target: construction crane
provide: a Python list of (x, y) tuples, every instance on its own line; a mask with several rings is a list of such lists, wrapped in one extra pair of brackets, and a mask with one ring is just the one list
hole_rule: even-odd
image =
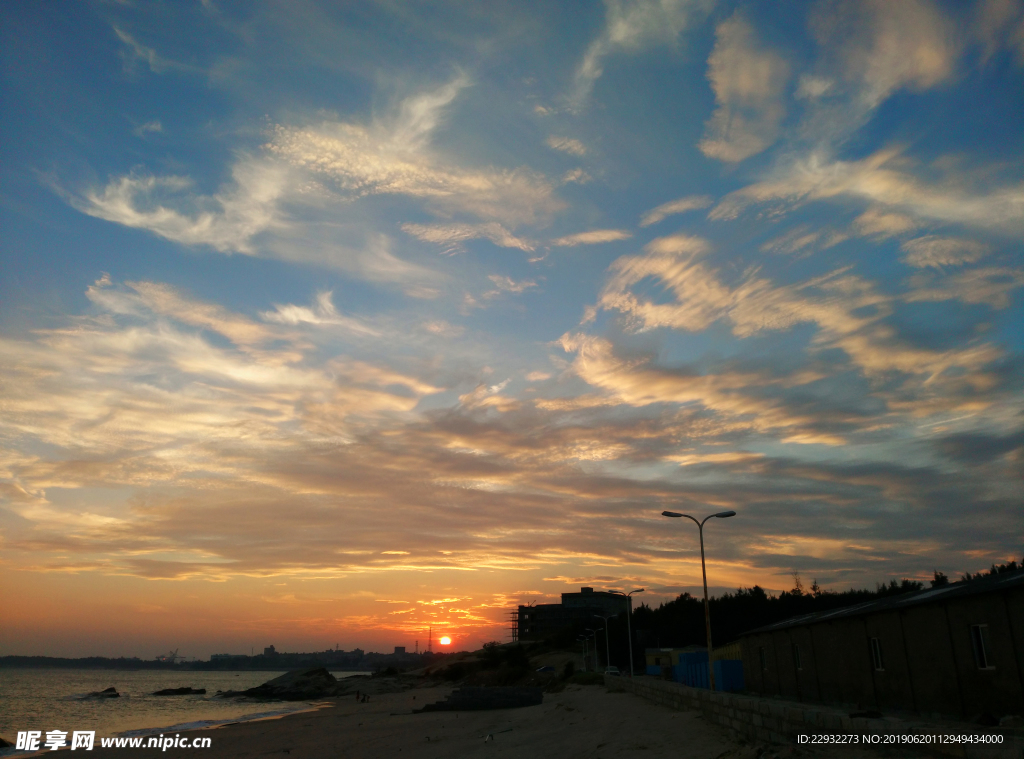
[(178, 655), (179, 648), (165, 654), (156, 656), (156, 661), (163, 662), (167, 662), (174, 664), (177, 659), (182, 659), (183, 661), (186, 657)]

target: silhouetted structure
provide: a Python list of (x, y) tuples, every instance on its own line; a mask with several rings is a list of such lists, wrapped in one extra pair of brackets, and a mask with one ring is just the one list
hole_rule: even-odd
[(582, 587), (579, 593), (562, 593), (560, 604), (541, 604), (530, 606), (519, 606), (513, 617), (513, 640), (537, 640), (549, 637), (577, 625), (584, 626), (593, 622), (594, 615), (605, 616), (617, 615), (626, 611), (626, 601), (623, 595), (600, 591), (596, 591), (591, 587)]
[(795, 617), (745, 633), (741, 638), (745, 682), (747, 690), (794, 699), (971, 718), (1024, 713), (1024, 571), (1013, 571), (886, 598), (836, 610)]

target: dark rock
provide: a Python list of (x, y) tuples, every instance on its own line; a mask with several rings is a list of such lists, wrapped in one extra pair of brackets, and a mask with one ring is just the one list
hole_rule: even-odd
[(153, 693), (152, 696), (166, 696), (189, 695), (202, 695), (206, 693), (206, 689), (194, 689), (190, 687), (183, 687), (179, 688), (170, 688), (161, 690)]
[(121, 696), (114, 687), (110, 687), (102, 691), (90, 692), (85, 698), (117, 698)]
[(224, 697), (247, 697), (265, 699), (294, 701), (316, 699), (335, 695), (339, 689), (339, 682), (324, 668), (313, 668), (289, 672), (259, 686), (243, 691), (226, 691), (218, 694)]
[(454, 691), (443, 701), (426, 705), (415, 713), (434, 711), (462, 711), (516, 708), (541, 704), (543, 699), (543, 688), (537, 687), (480, 687), (464, 686)]
[(11, 743), (0, 737), (0, 749), (7, 748), (12, 748), (15, 744)]

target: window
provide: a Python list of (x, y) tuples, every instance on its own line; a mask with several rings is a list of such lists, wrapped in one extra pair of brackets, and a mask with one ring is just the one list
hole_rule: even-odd
[(884, 664), (880, 639), (876, 637), (870, 639), (872, 659), (875, 671), (884, 671)]
[(800, 650), (798, 645), (794, 643), (792, 646), (792, 650), (794, 665), (797, 670), (802, 670), (802, 667), (800, 655)]
[(970, 626), (972, 644), (976, 665), (978, 669), (995, 669), (991, 662), (991, 645), (989, 635), (988, 624), (980, 624)]
[(758, 651), (760, 664), (762, 671), (767, 670), (767, 663), (765, 651), (764, 647), (759, 647)]

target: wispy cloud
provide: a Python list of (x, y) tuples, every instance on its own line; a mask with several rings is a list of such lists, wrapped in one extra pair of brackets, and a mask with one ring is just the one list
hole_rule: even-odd
[(988, 253), (988, 246), (966, 239), (929, 235), (904, 242), (901, 248), (906, 254), (902, 259), (909, 265), (920, 268), (928, 267), (959, 266), (977, 261)]
[(267, 322), (291, 325), (310, 324), (310, 325), (339, 327), (352, 333), (369, 336), (380, 336), (380, 331), (366, 324), (363, 320), (339, 314), (334, 305), (331, 291), (324, 291), (317, 294), (314, 306), (308, 307), (291, 304), (285, 305), (275, 304), (274, 311), (263, 311), (260, 316)]
[(170, 71), (174, 71), (186, 73), (203, 73), (196, 67), (175, 61), (159, 55), (156, 50), (140, 43), (131, 35), (115, 25), (113, 29), (118, 39), (126, 46), (123, 55), (126, 70), (131, 70), (140, 62), (145, 64), (153, 73), (160, 74)]
[(586, 154), (587, 150), (583, 143), (578, 140), (565, 137), (551, 136), (547, 139), (545, 144), (553, 149), (578, 156), (582, 156)]
[(644, 214), (641, 219), (640, 226), (645, 227), (655, 224), (672, 215), (705, 208), (712, 204), (713, 200), (710, 196), (700, 195), (693, 195), (680, 198), (660, 205)]
[(71, 196), (71, 203), (83, 213), (129, 227), (145, 229), (167, 239), (187, 245), (207, 245), (221, 252), (254, 253), (253, 237), (272, 228), (281, 228), (286, 224), (278, 204), (291, 181), (287, 169), (276, 162), (243, 157), (233, 168), (231, 184), (213, 196), (195, 195), (192, 191), (193, 183), (187, 177), (130, 175), (112, 181), (102, 189), (88, 190), (80, 196)]
[(573, 104), (578, 107), (589, 95), (595, 83), (603, 73), (604, 60), (607, 56), (621, 52), (637, 52), (654, 45), (672, 44), (685, 29), (697, 18), (702, 17), (711, 3), (701, 0), (606, 0), (606, 15), (605, 26), (600, 35), (589, 45), (575, 74), (575, 90), (572, 97)]
[(608, 230), (593, 230), (560, 237), (551, 241), (551, 245), (557, 247), (572, 247), (580, 245), (598, 244), (617, 241), (631, 238), (632, 234), (625, 230), (606, 229)]
[(879, 151), (861, 160), (850, 161), (828, 160), (815, 153), (799, 162), (777, 168), (769, 179), (755, 183), (729, 194), (712, 209), (710, 218), (720, 220), (734, 218), (746, 207), (756, 204), (774, 204), (778, 210), (789, 210), (810, 202), (846, 198), (859, 199), (875, 206), (859, 221), (866, 233), (886, 234), (911, 230), (917, 220), (952, 222), (1013, 234), (1024, 229), (1024, 184), (1018, 183), (976, 185), (971, 175), (951, 170), (936, 179), (917, 176), (913, 162), (905, 157), (899, 148)]
[(500, 247), (513, 248), (529, 252), (534, 250), (534, 244), (515, 236), (500, 224), (493, 222), (489, 223), (472, 225), (468, 224), (449, 224), (427, 225), (407, 223), (400, 226), (403, 231), (421, 240), (444, 246), (448, 254), (464, 251), (462, 243), (472, 239), (486, 239)]
[(790, 73), (790, 66), (779, 54), (763, 48), (757, 40), (753, 26), (738, 12), (717, 27), (715, 47), (708, 60), (708, 77), (715, 92), (717, 108), (707, 124), (705, 139), (698, 145), (704, 154), (728, 162), (737, 162), (762, 151), (777, 139), (781, 122), (785, 114), (783, 95)]
[(447, 214), (456, 212), (511, 225), (536, 221), (563, 207), (546, 178), (526, 168), (511, 170), (488, 167), (465, 168), (429, 148), (431, 134), (440, 122), (443, 111), (465, 84), (461, 78), (437, 91), (404, 100), (395, 119), (380, 121), (367, 126), (339, 121), (325, 121), (315, 125), (296, 127), (277, 125), (265, 149), (293, 166), (308, 172), (343, 197), (351, 199), (381, 194), (404, 195), (422, 200), (431, 208)]

